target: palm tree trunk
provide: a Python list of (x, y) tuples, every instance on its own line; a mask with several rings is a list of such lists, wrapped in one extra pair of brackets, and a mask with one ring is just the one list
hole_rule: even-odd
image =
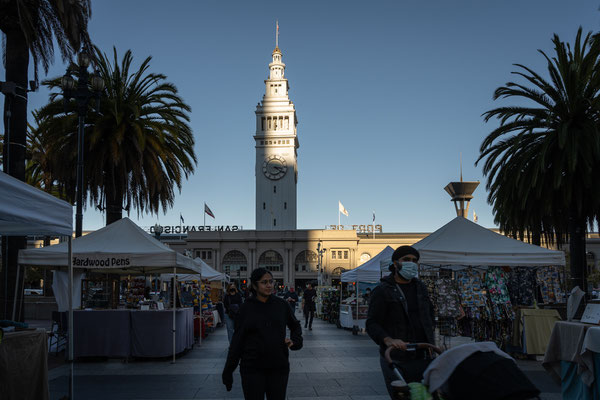
[[(28, 79), (29, 51), (25, 38), (21, 30), (17, 28), (5, 32), (6, 45), (5, 56), (5, 63), (6, 69), (5, 82), (14, 82), (17, 86), (16, 95), (9, 95), (5, 97), (4, 108), (4, 171), (18, 179), (25, 181), (25, 149), (27, 122), (27, 94), (26, 90)], [(23, 274), (20, 274), (17, 283), (17, 259), (19, 249), (26, 248), (26, 237), (2, 237), (3, 258), (2, 269), (0, 276), (0, 318), (7, 319), (12, 319), (13, 303), (16, 285), (21, 290), (17, 290), (16, 320), (22, 321), (23, 288)]]
[(570, 263), (571, 280), (569, 290), (578, 285), (583, 291), (587, 291), (586, 278), (586, 224), (585, 219), (572, 214), (569, 218), (569, 241)]
[(536, 229), (531, 232), (532, 243), (531, 241), (531, 243), (538, 246), (541, 246), (541, 231), (538, 229)]
[(110, 224), (121, 219), (122, 215), (123, 193), (118, 184), (115, 184), (114, 178), (111, 182), (107, 182), (106, 186), (106, 225)]

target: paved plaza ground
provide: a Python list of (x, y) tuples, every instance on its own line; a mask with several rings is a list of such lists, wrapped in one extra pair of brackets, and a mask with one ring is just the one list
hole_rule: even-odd
[[(234, 384), (231, 392), (227, 392), (221, 381), (221, 372), (226, 358), (228, 342), (225, 328), (219, 328), (193, 350), (178, 358), (174, 365), (169, 361), (131, 361), (127, 363), (120, 360), (112, 360), (97, 362), (77, 362), (74, 367), (74, 387), (75, 399), (97, 400), (104, 399), (243, 399), (238, 370), (234, 375)], [(287, 394), (289, 400), (301, 400), (317, 398), (321, 400), (387, 400), (388, 396), (380, 370), (377, 347), (366, 334), (355, 336), (349, 331), (337, 328), (332, 324), (316, 319), (312, 331), (304, 330), (304, 346), (302, 350), (291, 353), (291, 369)], [(518, 361), (519, 366), (543, 393), (542, 399), (551, 400), (560, 399), (560, 386), (547, 375), (539, 361)], [(51, 400), (57, 400), (67, 393), (68, 377), (68, 365), (49, 370)], [(452, 344), (461, 342), (455, 338)]]

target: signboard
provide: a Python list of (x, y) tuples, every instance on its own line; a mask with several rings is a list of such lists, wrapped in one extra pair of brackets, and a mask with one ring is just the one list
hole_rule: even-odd
[(158, 233), (163, 234), (186, 234), (190, 232), (217, 231), (239, 231), (244, 229), (241, 225), (230, 225), (213, 226), (199, 225), (197, 226), (193, 225), (189, 226), (175, 225), (168, 225), (164, 226), (159, 225), (155, 226), (145, 227), (146, 231), (152, 234)]
[(582, 316), (581, 321), (582, 323), (599, 324), (600, 324), (600, 304), (587, 304), (587, 305)]
[(126, 267), (130, 265), (130, 260), (127, 256), (127, 258), (106, 257), (96, 258), (90, 257), (82, 258), (75, 256), (73, 258), (73, 267), (91, 267), (110, 268), (119, 266), (120, 267)]
[(378, 224), (379, 225), (326, 225), (325, 230), (354, 230), (358, 233), (371, 233), (375, 230), (375, 233), (383, 233), (382, 225)]

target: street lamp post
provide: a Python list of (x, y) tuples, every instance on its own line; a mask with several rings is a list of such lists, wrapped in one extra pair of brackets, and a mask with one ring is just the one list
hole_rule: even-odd
[(323, 256), (327, 249), (322, 247), (322, 245), (320, 241), (319, 240), (317, 247), (317, 251), (319, 259), (318, 268), (318, 285), (321, 286), (322, 284), (323, 266), (322, 262)]
[[(70, 67), (61, 80), (61, 86), (63, 90), (63, 96), (65, 107), (65, 112), (67, 112), (67, 108), (70, 98), (76, 101), (76, 109), (78, 116), (77, 159), (77, 168), (76, 172), (77, 176), (76, 186), (77, 190), (76, 199), (77, 206), (76, 211), (76, 237), (82, 236), (82, 223), (83, 217), (82, 213), (84, 170), (83, 160), (84, 154), (84, 137), (85, 119), (90, 99), (95, 97), (96, 101), (96, 108), (99, 109), (100, 94), (104, 89), (104, 82), (97, 71), (90, 77), (88, 69), (91, 60), (89, 55), (82, 51), (78, 56), (78, 71), (72, 71)], [(78, 79), (77, 83), (71, 75), (73, 72), (77, 72)]]

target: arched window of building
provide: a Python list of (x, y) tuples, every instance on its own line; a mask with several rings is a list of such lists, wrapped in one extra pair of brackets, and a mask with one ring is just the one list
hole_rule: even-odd
[(258, 268), (265, 268), (270, 271), (277, 272), (283, 271), (283, 259), (281, 255), (276, 251), (272, 250), (268, 250), (261, 254), (258, 261)]
[(297, 255), (295, 259), (295, 272), (317, 272), (318, 260), (317, 253), (313, 251), (309, 250), (304, 250)]
[(237, 277), (237, 274), (241, 272), (247, 271), (247, 260), (245, 255), (241, 252), (237, 250), (233, 250), (226, 253), (223, 259), (222, 266), (223, 264), (223, 272), (230, 275), (234, 275), (231, 277)]
[(344, 272), (346, 271), (346, 269), (342, 267), (337, 267), (332, 270), (331, 275), (335, 276), (340, 275)]

